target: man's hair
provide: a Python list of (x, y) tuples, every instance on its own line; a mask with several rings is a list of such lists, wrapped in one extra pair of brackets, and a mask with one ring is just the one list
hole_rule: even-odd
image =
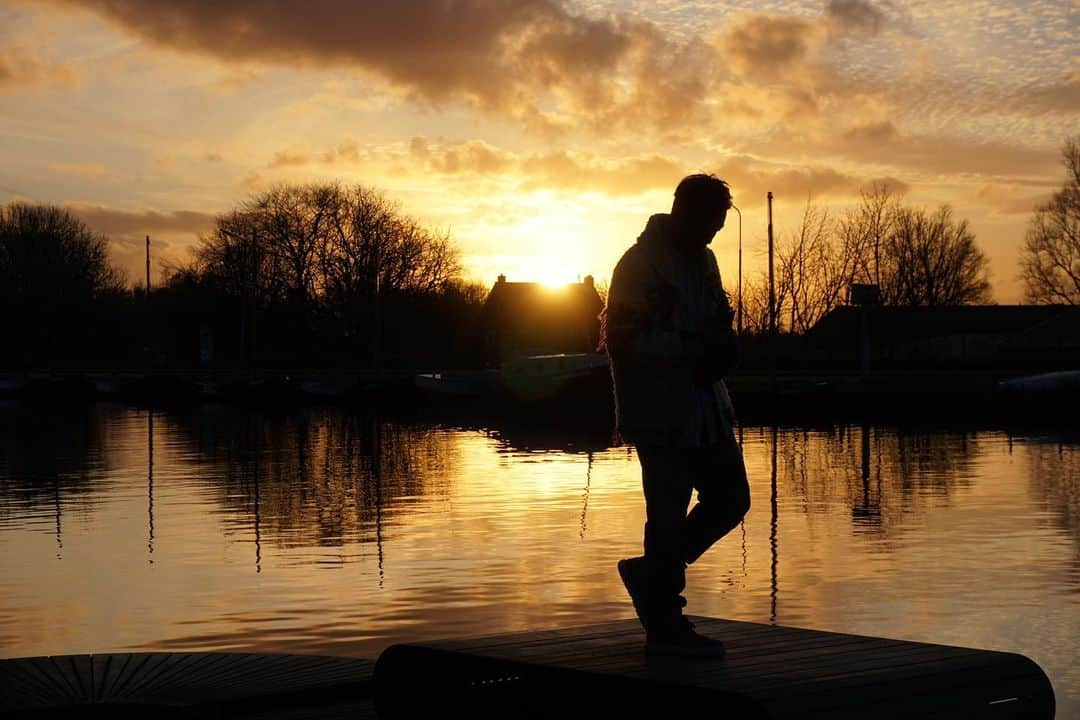
[(682, 179), (676, 187), (672, 209), (673, 213), (687, 211), (692, 214), (708, 209), (719, 207), (726, 209), (730, 207), (732, 198), (728, 184), (724, 181), (711, 174), (692, 174)]

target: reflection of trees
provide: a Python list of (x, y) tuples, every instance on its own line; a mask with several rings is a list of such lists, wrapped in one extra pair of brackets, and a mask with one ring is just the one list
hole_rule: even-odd
[(1030, 492), (1038, 504), (1042, 506), (1048, 517), (1053, 517), (1060, 528), (1070, 533), (1080, 550), (1080, 444), (1066, 444), (1060, 440), (1043, 441), (1030, 439), (1026, 448)]
[(70, 407), (16, 408), (0, 413), (0, 520), (52, 515), (58, 554), (63, 548), (63, 513), (74, 502), (80, 505), (90, 504), (93, 491), (103, 482), (103, 473), (119, 461), (117, 455), (108, 451), (110, 430), (121, 410), (105, 406), (79, 406)]
[(117, 458), (107, 451), (109, 428), (119, 410), (106, 406), (74, 407), (20, 408), (0, 412), (0, 517), (19, 509), (38, 509), (53, 504), (58, 493), (62, 501), (70, 495), (84, 495), (93, 490), (93, 481), (101, 477), (100, 470), (114, 464)]
[(374, 539), (382, 532), (381, 523), (392, 524), (396, 498), (444, 494), (452, 458), (452, 442), (445, 433), (379, 421), (372, 417), (346, 414), (335, 410), (312, 410), (286, 416), (273, 416), (226, 410), (219, 413), (202, 413), (186, 418), (170, 417), (169, 421), (187, 433), (201, 461), (214, 467), (204, 475), (230, 515), (230, 525), (247, 530), (256, 519), (258, 536), (282, 546), (340, 546), (355, 538)]
[(788, 490), (784, 495), (800, 497), (807, 512), (827, 514), (840, 497), (850, 504), (855, 531), (885, 536), (891, 528), (898, 527), (906, 518), (947, 502), (953, 490), (969, 486), (972, 481), (971, 461), (977, 450), (975, 436), (962, 433), (910, 433), (855, 426), (842, 426), (821, 431), (799, 430), (781, 430), (779, 438), (779, 458), (781, 482)]

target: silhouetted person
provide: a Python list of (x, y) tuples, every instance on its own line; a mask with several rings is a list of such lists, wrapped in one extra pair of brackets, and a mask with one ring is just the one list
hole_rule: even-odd
[[(638, 241), (624, 253), (613, 272), (602, 331), (610, 361), (615, 390), (617, 426), (621, 436), (635, 445), (641, 465), (647, 518), (644, 530), (644, 556), (620, 560), (618, 570), (647, 634), (646, 649), (649, 653), (717, 656), (724, 654), (721, 642), (698, 634), (684, 615), (685, 568), (740, 523), (750, 506), (750, 495), (742, 455), (732, 428), (734, 416), (722, 378), (736, 362), (739, 347), (731, 325), (733, 317), (709, 243), (723, 225), (732, 200), (727, 184), (709, 174), (684, 177), (676, 189), (671, 214), (652, 214)], [(698, 504), (687, 514), (693, 488), (698, 491)]]

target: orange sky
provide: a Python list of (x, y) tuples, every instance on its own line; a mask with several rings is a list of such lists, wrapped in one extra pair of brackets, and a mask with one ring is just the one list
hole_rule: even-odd
[[(686, 173), (712, 170), (729, 181), (744, 214), (748, 271), (761, 268), (765, 191), (777, 194), (777, 229), (789, 232), (808, 195), (839, 212), (869, 180), (886, 179), (917, 204), (951, 203), (970, 223), (989, 256), (997, 301), (1017, 301), (1016, 258), (1031, 208), (1063, 181), (1059, 150), (1066, 136), (1080, 131), (1080, 12), (1074, 2), (876, 2), (857, 0), (684, 3), (635, 0), (405, 0), (357, 3), (182, 0), (0, 0), (0, 201), (17, 198), (66, 204), (113, 239), (114, 254), (134, 278), (141, 277), (141, 236), (153, 234), (156, 263), (181, 260), (215, 214), (274, 182), (334, 179), (377, 186), (424, 222), (452, 231), (472, 276), (488, 284), (502, 271), (513, 280), (570, 280), (590, 272), (602, 280), (652, 212), (667, 210), (675, 182)], [(734, 223), (713, 243), (728, 283), (735, 284)]]

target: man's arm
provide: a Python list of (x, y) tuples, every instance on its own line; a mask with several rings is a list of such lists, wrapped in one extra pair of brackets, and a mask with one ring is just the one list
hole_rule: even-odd
[(738, 365), (741, 353), (740, 341), (733, 327), (735, 318), (735, 314), (731, 307), (727, 294), (723, 288), (718, 266), (711, 251), (707, 251), (710, 272), (709, 276), (716, 302), (716, 315), (706, 319), (705, 349), (703, 367), (706, 374), (713, 379), (719, 379), (729, 374), (732, 369)]
[(624, 255), (614, 269), (604, 316), (604, 339), (609, 355), (617, 364), (645, 368), (699, 367), (705, 356), (705, 337), (679, 330), (671, 321), (674, 308), (667, 305), (675, 301), (658, 281), (652, 270), (631, 251)]

